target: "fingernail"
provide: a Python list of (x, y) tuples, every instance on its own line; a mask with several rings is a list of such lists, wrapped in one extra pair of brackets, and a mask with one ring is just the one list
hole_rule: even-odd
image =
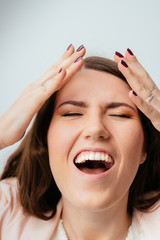
[(77, 52), (81, 51), (84, 47), (82, 44), (76, 51)]
[(128, 67), (127, 63), (123, 60), (121, 60), (121, 64), (125, 67), (128, 68)]
[(61, 73), (63, 69), (64, 68), (60, 68), (59, 72), (57, 73)]
[(67, 49), (68, 51), (72, 45), (73, 44), (70, 44)]
[(79, 61), (82, 57), (80, 56), (73, 62), (75, 63)]
[(132, 92), (136, 97), (137, 95), (137, 94), (133, 89)]
[(134, 55), (132, 51), (128, 48), (127, 49), (128, 53), (133, 56)]
[(116, 51), (115, 54), (116, 55), (121, 58), (125, 57), (120, 53)]

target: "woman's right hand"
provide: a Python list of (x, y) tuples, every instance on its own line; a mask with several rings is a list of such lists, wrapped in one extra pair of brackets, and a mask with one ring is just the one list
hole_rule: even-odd
[(20, 140), (24, 135), (27, 128), (31, 121), (34, 116), (50, 96), (56, 91), (63, 87), (63, 86), (82, 66), (84, 61), (82, 57), (83, 57), (86, 51), (82, 44), (75, 52), (73, 45), (70, 45), (60, 59), (51, 67), (47, 71), (41, 78), (27, 86), (19, 97), (16, 101), (0, 118), (0, 149), (4, 148), (13, 144)]

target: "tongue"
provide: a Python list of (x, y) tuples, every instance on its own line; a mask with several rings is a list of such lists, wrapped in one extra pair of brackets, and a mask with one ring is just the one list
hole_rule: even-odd
[(104, 172), (108, 169), (104, 168), (93, 168), (93, 169), (85, 167), (83, 167), (79, 169), (81, 170), (81, 171), (88, 174), (99, 174)]
[(84, 163), (80, 164), (76, 164), (77, 167), (83, 172), (89, 174), (99, 174), (104, 172), (107, 171), (107, 168), (104, 162), (102, 161), (87, 161)]

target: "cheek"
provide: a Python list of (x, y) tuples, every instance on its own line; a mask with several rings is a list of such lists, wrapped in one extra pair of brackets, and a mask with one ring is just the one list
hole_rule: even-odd
[(58, 165), (62, 164), (63, 154), (64, 156), (65, 149), (67, 142), (65, 141), (66, 137), (65, 134), (66, 134), (63, 130), (63, 128), (59, 126), (53, 122), (52, 122), (49, 128), (48, 133), (47, 139), (48, 143), (49, 159), (52, 170), (58, 167)]
[(144, 135), (143, 130), (141, 124), (136, 121), (133, 125), (133, 122), (132, 124), (128, 123), (130, 124), (124, 126), (124, 130), (123, 128), (117, 128), (117, 134), (119, 134), (119, 142), (126, 150), (128, 149), (130, 153), (134, 152), (136, 155), (136, 152), (141, 152), (143, 151), (144, 139)]
[(144, 136), (142, 128), (140, 124), (136, 124), (135, 127), (133, 124), (132, 128), (126, 128), (124, 133), (123, 136), (119, 142), (120, 145), (119, 145), (121, 157), (123, 159), (122, 163), (124, 170), (125, 172), (125, 169), (128, 173), (129, 174), (133, 175), (137, 172), (139, 165), (143, 159), (145, 155), (144, 150)]
[(137, 124), (132, 128), (125, 128), (125, 133), (124, 131), (123, 136), (118, 129), (117, 134), (119, 134), (119, 139), (117, 143), (119, 149), (120, 157), (118, 162), (116, 174), (115, 179), (115, 184), (119, 186), (118, 189), (119, 189), (118, 193), (123, 193), (127, 191), (129, 191), (129, 189), (137, 173), (139, 166), (141, 162), (144, 157), (143, 146), (144, 138), (143, 131), (141, 127), (141, 125)]
[(65, 170), (65, 163), (64, 158), (66, 154), (67, 143), (66, 138), (67, 140), (66, 133), (62, 130), (64, 129), (57, 124), (52, 121), (48, 131), (47, 139), (48, 145), (49, 161), (52, 174), (59, 189), (60, 189), (61, 183), (63, 182), (63, 178), (65, 173), (64, 168)]
[(48, 147), (50, 152), (57, 153), (61, 153), (64, 148), (63, 148), (67, 142), (66, 140), (67, 138), (68, 133), (65, 131), (64, 131), (63, 127), (58, 125), (59, 124), (54, 124), (54, 121), (50, 126), (48, 132), (47, 141), (48, 139)]
[[(66, 189), (66, 185), (67, 186), (71, 185), (70, 176), (70, 170), (68, 166), (69, 162), (69, 156), (70, 150), (72, 147), (75, 141), (76, 137), (76, 131), (71, 127), (69, 127), (64, 124), (54, 121), (52, 121), (48, 131), (47, 142), (48, 140), (48, 145), (49, 159), (51, 171), (55, 181), (60, 191), (61, 192), (65, 195), (67, 195)], [(65, 178), (65, 182), (64, 184), (64, 180)]]
[(135, 127), (132, 131), (131, 130), (129, 135), (129, 132), (127, 138), (126, 136), (126, 140), (128, 143), (128, 148), (132, 154), (133, 156), (137, 156), (141, 157), (142, 153), (143, 153), (144, 145), (144, 136), (143, 131), (141, 127), (142, 126), (139, 126)]
[(75, 128), (72, 126), (68, 126), (68, 124), (63, 124), (59, 121), (52, 121), (52, 122), (49, 128), (48, 133), (47, 139), (48, 141), (48, 147), (52, 149), (52, 152), (54, 149), (54, 152), (61, 154), (66, 151), (71, 147), (72, 143), (74, 140), (76, 133), (76, 128)]
[(71, 149), (75, 141), (76, 137), (76, 130), (74, 130), (74, 128), (69, 127), (59, 121), (52, 121), (48, 131), (48, 134), (47, 139), (48, 143), (49, 159), (52, 171), (52, 173), (56, 171), (56, 170), (60, 172), (60, 171), (64, 171), (64, 168), (67, 167), (68, 161), (68, 157)]

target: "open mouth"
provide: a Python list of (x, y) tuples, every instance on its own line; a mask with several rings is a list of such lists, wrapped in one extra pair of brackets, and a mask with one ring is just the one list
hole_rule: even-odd
[(83, 152), (74, 159), (74, 163), (77, 168), (81, 171), (88, 174), (99, 174), (107, 171), (114, 165), (114, 161), (112, 157), (106, 153), (96, 152)]

